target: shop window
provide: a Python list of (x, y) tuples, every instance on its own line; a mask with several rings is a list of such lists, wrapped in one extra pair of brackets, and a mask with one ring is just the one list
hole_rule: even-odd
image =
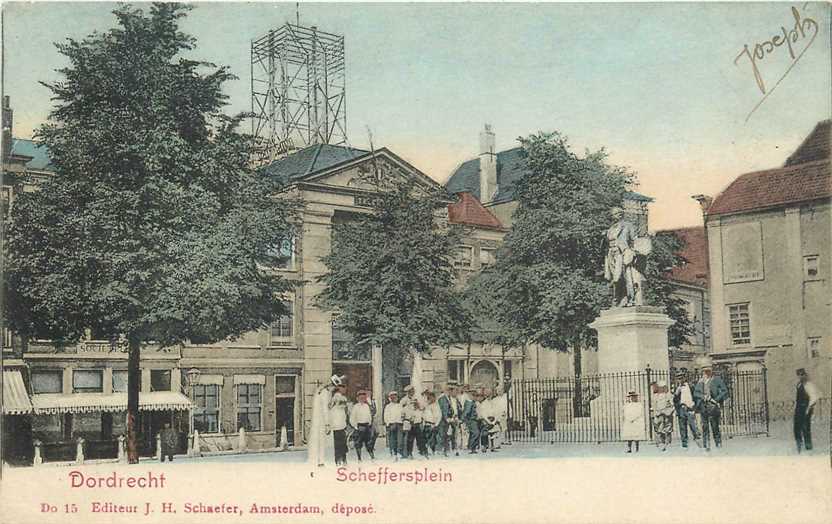
[(248, 431), (261, 431), (261, 419), (262, 399), (261, 390), (262, 386), (259, 384), (238, 384), (237, 389), (237, 428), (244, 428)]
[(62, 393), (63, 389), (63, 370), (33, 370), (31, 375), (33, 392), (36, 394), (45, 393)]
[(103, 370), (73, 370), (73, 393), (98, 393), (103, 392)]
[(193, 411), (193, 419), (194, 429), (202, 433), (217, 433), (219, 430), (219, 421), (220, 407), (219, 402), (220, 390), (220, 386), (215, 384), (208, 385), (194, 384), (192, 387), (194, 408)]
[(112, 392), (126, 392), (128, 387), (128, 370), (113, 370), (112, 377)]

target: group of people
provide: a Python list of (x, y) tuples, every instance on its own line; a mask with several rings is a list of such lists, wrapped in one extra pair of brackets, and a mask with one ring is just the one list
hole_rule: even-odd
[(383, 415), (383, 420), (387, 435), (388, 450), (395, 460), (402, 458), (413, 458), (414, 447), (421, 457), (427, 458), (439, 454), (447, 457), (452, 450), (457, 457), (461, 450), (467, 449), (469, 454), (498, 451), (503, 443), (503, 434), (507, 434), (507, 397), (490, 388), (473, 388), (468, 385), (459, 386), (448, 382), (438, 396), (433, 390), (426, 390), (417, 396), (414, 386), (410, 385), (404, 388), (404, 397), (400, 400), (397, 391), (389, 392)]
[[(671, 395), (666, 381), (660, 380), (652, 384), (650, 416), (655, 438), (662, 451), (666, 451), (671, 442), (674, 414), (678, 422), (682, 448), (687, 448), (690, 435), (698, 446), (710, 451), (711, 436), (717, 449), (722, 446), (722, 437), (720, 427), (722, 406), (729, 394), (727, 386), (721, 377), (714, 375), (712, 368), (709, 364), (702, 368), (702, 375), (696, 383), (691, 385), (685, 372), (678, 372), (675, 377), (675, 387)], [(639, 440), (647, 440), (644, 407), (635, 391), (630, 391), (622, 412), (622, 439), (627, 442), (626, 453), (639, 452)]]
[[(418, 393), (413, 385), (406, 386), (401, 397), (397, 391), (389, 391), (381, 416), (389, 454), (396, 460), (415, 457), (414, 452), (424, 459), (440, 454), (447, 457), (451, 451), (457, 456), (464, 450), (471, 454), (498, 451), (504, 442), (503, 435), (508, 435), (508, 413), (507, 396), (489, 388), (473, 388), (468, 385), (447, 383), (439, 394), (430, 389)], [(335, 465), (346, 465), (350, 441), (359, 462), (365, 455), (375, 460), (375, 445), (379, 435), (373, 422), (377, 413), (377, 406), (367, 390), (358, 390), (354, 404), (348, 399), (345, 378), (334, 375), (316, 393), (309, 446), (309, 459), (321, 467), (327, 460), (327, 449), (333, 449)]]

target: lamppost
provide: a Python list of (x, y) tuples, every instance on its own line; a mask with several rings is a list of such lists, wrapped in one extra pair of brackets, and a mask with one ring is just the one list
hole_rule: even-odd
[[(188, 396), (192, 403), (194, 399), (194, 386), (198, 381), (200, 370), (195, 368), (191, 368), (186, 373), (186, 384)], [(193, 428), (194, 421), (193, 404), (189, 409), (189, 433), (193, 433), (194, 427)]]

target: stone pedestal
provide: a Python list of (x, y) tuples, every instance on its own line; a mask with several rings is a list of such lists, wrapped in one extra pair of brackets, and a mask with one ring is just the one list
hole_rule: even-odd
[(668, 371), (669, 367), (668, 336), (667, 331), (674, 322), (664, 312), (663, 308), (650, 306), (636, 306), (632, 307), (620, 307), (602, 310), (600, 316), (588, 326), (597, 331), (598, 337), (598, 374), (643, 371), (649, 366), (652, 370)]
[[(599, 395), (590, 402), (592, 419), (604, 428), (617, 428), (623, 404), (629, 391), (636, 391), (643, 406), (647, 406), (645, 395), (649, 394), (649, 378), (646, 369), (660, 373), (666, 378), (669, 371), (668, 329), (674, 322), (664, 312), (663, 308), (647, 306), (613, 308), (601, 311), (600, 316), (589, 326), (598, 332), (598, 385)], [(650, 419), (645, 407), (646, 420)]]

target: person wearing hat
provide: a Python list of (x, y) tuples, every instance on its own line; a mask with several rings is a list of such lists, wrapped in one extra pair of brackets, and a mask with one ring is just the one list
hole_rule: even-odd
[(442, 450), (444, 456), (448, 456), (449, 450), (452, 446), (457, 456), (459, 453), (456, 441), (459, 424), (459, 416), (462, 410), (460, 402), (457, 396), (456, 384), (452, 383), (446, 383), (443, 389), (443, 392), (437, 400), (441, 415), (441, 417), (436, 431), (437, 435), (437, 447)]
[(333, 438), (330, 437), (331, 429), (329, 414), (330, 410), (329, 406), (334, 388), (342, 383), (342, 378), (337, 375), (332, 375), (329, 380), (318, 388), (314, 396), (312, 418), (308, 443), (308, 461), (319, 467), (323, 466), (332, 451)]
[(361, 454), (362, 448), (366, 449), (371, 459), (374, 459), (374, 444), (372, 423), (373, 415), (371, 407), (368, 402), (368, 392), (365, 390), (360, 390), (357, 395), (357, 402), (354, 404), (350, 413), (350, 423), (356, 428), (355, 435), (355, 450), (358, 461), (362, 460)]
[(673, 417), (674, 409), (672, 396), (668, 392), (667, 382), (661, 378), (654, 385), (653, 391), (651, 412), (654, 431), (657, 440), (657, 444), (661, 446), (662, 451), (666, 451), (671, 441), (671, 437), (673, 428)]
[(679, 431), (683, 448), (688, 448), (688, 428), (695, 442), (699, 446), (699, 432), (696, 421), (695, 404), (693, 396), (693, 391), (687, 380), (686, 372), (680, 371), (676, 375), (676, 388), (674, 392), (673, 401), (679, 425)]
[(383, 413), (383, 420), (387, 434), (387, 440), (388, 448), (394, 460), (398, 460), (403, 454), (404, 450), (404, 441), (402, 429), (403, 422), (402, 407), (398, 400), (398, 394), (395, 390), (388, 393), (388, 402), (384, 408)]
[(478, 395), (476, 391), (471, 391), (469, 387), (467, 393), (470, 396), (462, 402), (462, 408), (461, 419), (467, 431), (468, 435), (467, 445), (470, 454), (477, 453), (481, 438), (479, 417), (477, 411)]
[(413, 385), (409, 385), (404, 388), (406, 395), (401, 401), (403, 420), (403, 432), (405, 433), (406, 445), (406, 458), (413, 458), (414, 441), (421, 457), (427, 457), (427, 451), (422, 430), (423, 414), (423, 407), (416, 395), (415, 388)]
[(347, 461), (347, 440), (346, 433), (348, 414), (348, 403), (346, 395), (346, 386), (340, 377), (335, 391), (329, 403), (329, 410), (330, 424), (333, 435), (335, 460), (336, 465), (346, 465)]
[(639, 441), (647, 439), (643, 404), (639, 401), (638, 394), (634, 391), (630, 391), (627, 396), (627, 401), (624, 405), (622, 410), (621, 431), (621, 439), (627, 441), (627, 453), (632, 453), (633, 443), (635, 443), (635, 451), (639, 452)]
[(720, 427), (721, 409), (722, 404), (728, 396), (728, 389), (721, 377), (714, 375), (710, 359), (704, 359), (702, 363), (702, 375), (694, 390), (694, 401), (701, 415), (702, 425), (703, 444), (706, 451), (710, 451), (710, 438), (711, 433), (717, 449), (722, 446)]
[(805, 369), (801, 368), (796, 371), (798, 382), (796, 385), (796, 394), (794, 418), (794, 432), (798, 454), (804, 449), (808, 451), (812, 450), (811, 425), (811, 420), (814, 406), (818, 399), (819, 395), (816, 386), (811, 382)]
[(437, 430), (442, 417), (440, 408), (436, 401), (436, 394), (432, 391), (426, 390), (423, 395), (425, 406), (423, 416), (423, 437), (426, 447), (432, 455), (435, 455), (437, 448)]

